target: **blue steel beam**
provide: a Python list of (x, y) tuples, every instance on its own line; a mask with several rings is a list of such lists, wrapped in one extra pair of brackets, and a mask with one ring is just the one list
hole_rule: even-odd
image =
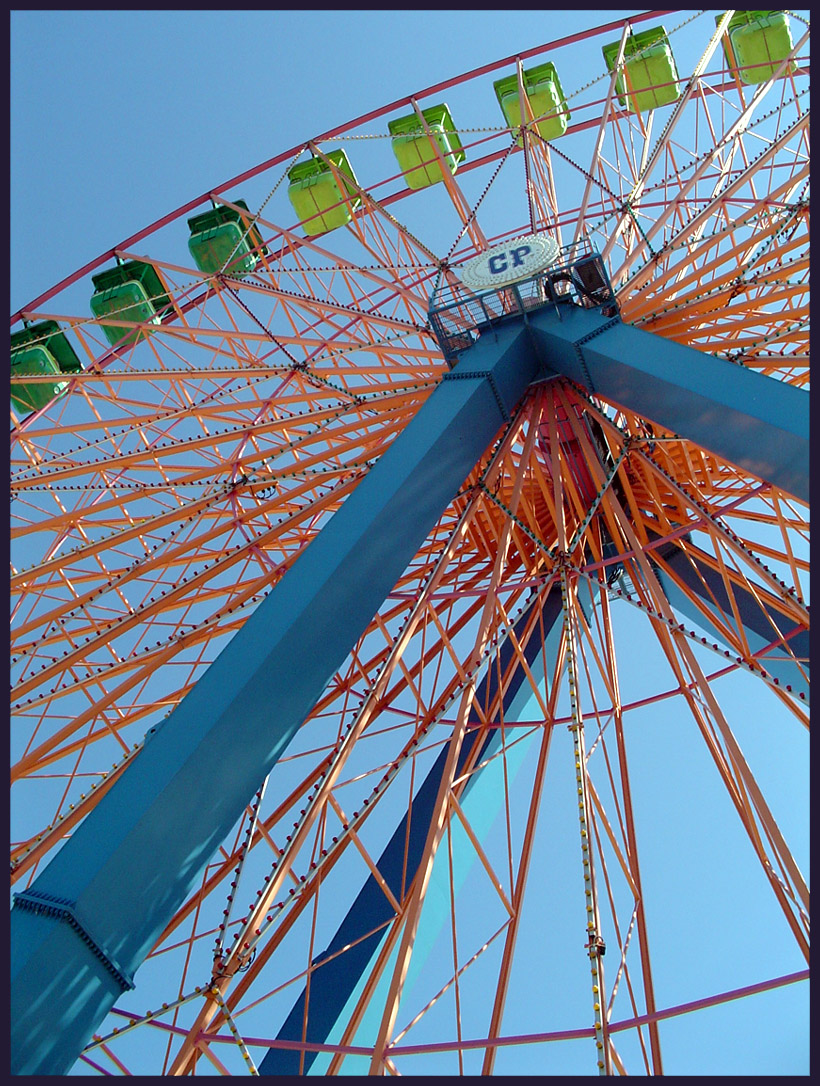
[[(371, 874), (327, 948), (312, 963), (318, 971), (313, 977), (305, 1040), (314, 1044), (325, 1044), (384, 939), (384, 930), (377, 930), (394, 918), (394, 911), (376, 878)], [(417, 871), (448, 752), (443, 748), (414, 797), (411, 812), (403, 817), (376, 865), (397, 901), (401, 899), (402, 885), (409, 886)], [(542, 602), (543, 643), (539, 634), (539, 623), (523, 646), (524, 657), (534, 674), (543, 678), (542, 649), (546, 649), (547, 667), (554, 661), (560, 639), (561, 597), (555, 590)], [(490, 667), (476, 690), (475, 704), (489, 705), (498, 693), (499, 674), (505, 676), (514, 656), (513, 643), (508, 637), (500, 647), (500, 667)], [(260, 1075), (299, 1075), (301, 1052), (271, 1047), (259, 1066)], [(463, 744), (456, 771), (457, 778), (474, 754), (476, 764), (489, 756), (500, 743), (500, 733), (491, 731), (482, 736), (474, 732)], [(306, 993), (304, 989), (277, 1035), (278, 1040), (302, 1042)], [(503, 719), (513, 720), (512, 709), (527, 680), (523, 667), (517, 667), (502, 697)], [(531, 615), (528, 607), (513, 627), (518, 642)], [(318, 1053), (304, 1052), (304, 1074), (308, 1073)], [(480, 775), (481, 770), (466, 783), (465, 798)]]
[(443, 380), (410, 423), (165, 722), (151, 729), (143, 750), (30, 887), (16, 898), (11, 917), (12, 955), (12, 1069), (14, 1074), (66, 1074), (173, 914), (192, 889), (199, 874), (244, 809), (435, 524), (537, 374), (525, 329), (519, 323), (489, 337)]
[[(384, 939), (383, 926), (393, 918), (393, 909), (375, 877), (371, 875), (328, 946), (313, 961), (312, 995), (305, 1018), (306, 989), (302, 991), (278, 1033), (277, 1040), (297, 1043), (326, 1044)], [(690, 544), (685, 555), (674, 542), (648, 551), (661, 585), (675, 609), (709, 631), (716, 640), (724, 644), (723, 634), (692, 602), (666, 570), (657, 563), (657, 557), (718, 617), (717, 605), (726, 614), (732, 613), (722, 578), (704, 562)], [(446, 750), (440, 754), (414, 798), (409, 830), (407, 815), (403, 818), (377, 863), (380, 872), (396, 899), (400, 896), (403, 872), (406, 886), (414, 877), (446, 758)], [(785, 621), (772, 605), (760, 604), (760, 594), (733, 584), (733, 592), (746, 636), (753, 652), (766, 647), (775, 636), (766, 614), (782, 629)], [(301, 1052), (291, 1049), (271, 1047), (259, 1066), (260, 1075), (299, 1075)], [(808, 698), (808, 685), (795, 663), (762, 653), (758, 659), (769, 672)], [(554, 658), (560, 636), (560, 599), (555, 592), (548, 597), (542, 612), (548, 663)], [(477, 745), (476, 763), (487, 759), (498, 734), (490, 733), (482, 739), (475, 735), (472, 746), (465, 741), (456, 773), (457, 778)], [(512, 720), (511, 708), (525, 681), (523, 668), (517, 669), (503, 696), (503, 718)], [(543, 645), (535, 630), (523, 650), (532, 671), (543, 678), (540, 658)], [(477, 689), (476, 702), (483, 705), (498, 689), (498, 668), (491, 668)], [(808, 633), (801, 629), (788, 641), (797, 658), (805, 658), (804, 668), (808, 672)], [(512, 646), (508, 639), (502, 647), (500, 672), (504, 675), (512, 657)], [(319, 1053), (305, 1051), (303, 1073), (308, 1074)], [(525, 611), (515, 626), (517, 640), (530, 614)], [(470, 778), (464, 795), (480, 777), (480, 771)]]
[(618, 317), (607, 319), (596, 309), (586, 310), (574, 305), (548, 305), (530, 315), (529, 324), (539, 354), (551, 372), (561, 374), (592, 391), (690, 440), (748, 472), (779, 487), (803, 501), (809, 502), (809, 394), (804, 390), (621, 322)]
[[(744, 633), (752, 653), (757, 653), (757, 660), (780, 684), (809, 700), (809, 632), (803, 627), (798, 627), (775, 608), (774, 602), (761, 586), (754, 591), (737, 584), (732, 584), (732, 591)], [(705, 556), (690, 544), (685, 552), (677, 545), (671, 543), (648, 552), (663, 590), (674, 608), (710, 633), (719, 643), (726, 644), (723, 632), (708, 618), (710, 614), (720, 621), (721, 615), (732, 616), (732, 608), (722, 576), (706, 563)], [(696, 605), (680, 586), (681, 584), (698, 597), (706, 611)], [(790, 659), (782, 653), (781, 638), (786, 641), (795, 659)]]

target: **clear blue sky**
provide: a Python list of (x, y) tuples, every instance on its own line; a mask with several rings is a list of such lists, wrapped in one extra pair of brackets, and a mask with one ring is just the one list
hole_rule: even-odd
[[(580, 11), (327, 11), (311, 12), (17, 11), (11, 13), (11, 186), (10, 302), (12, 312), (94, 257), (195, 196), (280, 151), (380, 105), (461, 72), (569, 33), (630, 14), (609, 9)], [(706, 784), (710, 771), (702, 751), (683, 739), (659, 761), (654, 757), (652, 721), (646, 720), (645, 775), (638, 802), (665, 810), (656, 839), (646, 842), (646, 851), (668, 865), (667, 896), (659, 921), (668, 938), (699, 942), (702, 954), (674, 977), (675, 1001), (744, 984), (743, 955), (757, 956), (754, 979), (767, 975), (766, 957), (779, 970), (778, 950), (790, 940), (758, 875), (746, 864), (748, 883), (736, 878), (730, 856), (747, 846)], [(663, 1028), (667, 1074), (808, 1074), (808, 985), (801, 984), (712, 1011), (698, 1034), (679, 1021)], [(743, 749), (769, 789), (785, 834), (808, 875), (807, 744), (803, 735), (789, 734), (773, 743), (761, 717), (757, 691), (735, 693)], [(530, 1054), (510, 1057), (509, 1074), (537, 1074), (545, 1067)], [(540, 863), (545, 871), (562, 860), (549, 854), (549, 835), (543, 835)], [(579, 87), (599, 71), (573, 73), (565, 82)], [(713, 1046), (712, 1036), (734, 1035), (735, 1043)]]

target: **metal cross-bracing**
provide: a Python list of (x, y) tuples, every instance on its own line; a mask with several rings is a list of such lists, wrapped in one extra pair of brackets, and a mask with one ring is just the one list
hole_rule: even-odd
[[(18, 1050), (76, 1073), (271, 1074), (685, 1073), (707, 1040), (747, 1074), (753, 1045), (776, 1028), (769, 1007), (800, 1008), (808, 957), (805, 820), (800, 813), (808, 727), (808, 481), (804, 408), (808, 386), (808, 28), (800, 13), (788, 13), (792, 45), (757, 81), (734, 56), (731, 13), (648, 12), (526, 50), (397, 101), (275, 156), (154, 223), (39, 297), (12, 320), (18, 348), (45, 343), (77, 367), (55, 375), (12, 370), (12, 851), (14, 966), (23, 978)], [(464, 265), (485, 251), (532, 234), (553, 238), (563, 256), (537, 276), (481, 298), (463, 288)], [(116, 257), (154, 269), (159, 324), (130, 310), (91, 312), (92, 277), (111, 270)], [(213, 210), (211, 197), (239, 241), (217, 270), (195, 267), (186, 218)], [(663, 24), (677, 77), (636, 89), (635, 36)], [(339, 194), (312, 219), (290, 200), (290, 168), (310, 163)], [(447, 292), (475, 306), (464, 341), (441, 340), (435, 305)], [(576, 288), (572, 261), (597, 253), (612, 294), (605, 303)], [(414, 116), (431, 149), (409, 165), (388, 124)], [(537, 116), (545, 92), (528, 72), (558, 72), (566, 113)], [(431, 138), (444, 100), (464, 155)], [(493, 89), (512, 77), (517, 106)]]

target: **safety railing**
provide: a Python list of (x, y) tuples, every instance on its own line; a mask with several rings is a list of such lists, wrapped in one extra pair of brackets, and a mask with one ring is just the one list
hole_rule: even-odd
[(547, 269), (530, 278), (485, 291), (473, 292), (458, 280), (441, 281), (431, 299), (428, 315), (430, 326), (448, 364), (452, 368), (460, 352), (473, 345), (481, 334), (510, 318), (519, 318), (547, 305), (576, 305), (586, 308), (603, 308), (609, 316), (618, 311), (613, 291), (600, 255), (585, 242), (563, 247), (554, 263)]

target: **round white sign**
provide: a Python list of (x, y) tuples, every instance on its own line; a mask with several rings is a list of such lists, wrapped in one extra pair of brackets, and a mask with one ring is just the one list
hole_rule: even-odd
[(462, 282), (471, 289), (485, 289), (502, 286), (534, 276), (554, 262), (559, 252), (559, 247), (554, 238), (541, 234), (532, 234), (523, 236), (491, 249), (468, 261), (458, 269)]

